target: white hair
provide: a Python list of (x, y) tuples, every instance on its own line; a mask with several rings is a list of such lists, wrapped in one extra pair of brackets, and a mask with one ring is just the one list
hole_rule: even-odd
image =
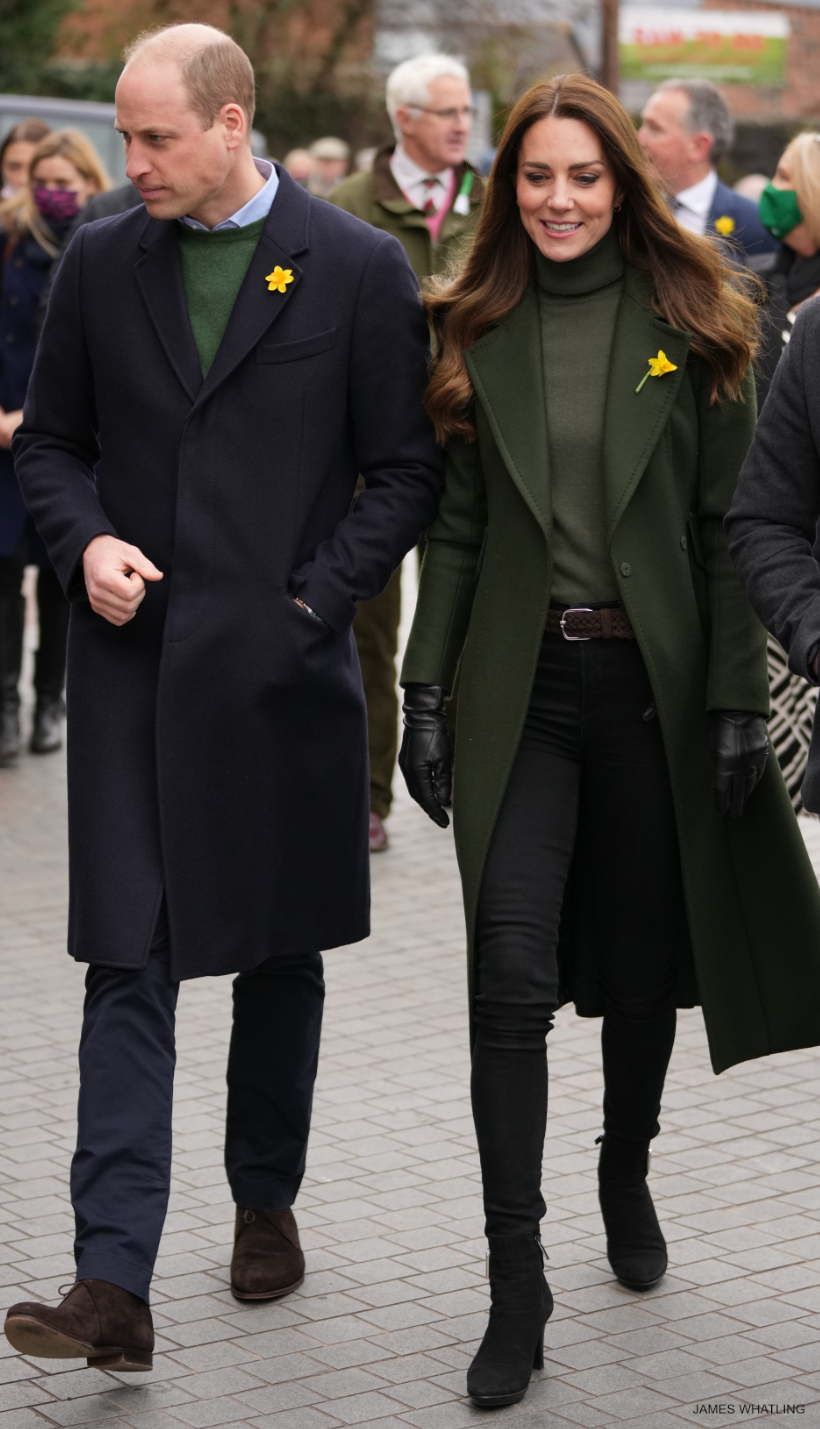
[(386, 106), (397, 138), (402, 137), (396, 116), (399, 108), (408, 106), (425, 107), (430, 103), (429, 83), (439, 77), (450, 76), (463, 81), (469, 88), (470, 82), (468, 70), (462, 62), (454, 57), (442, 54), (429, 54), (412, 58), (401, 63), (392, 71), (387, 81), (386, 92)]

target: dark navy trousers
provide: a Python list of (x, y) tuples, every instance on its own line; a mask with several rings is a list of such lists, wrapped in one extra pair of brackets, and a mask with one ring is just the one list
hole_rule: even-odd
[[(141, 970), (88, 969), (81, 1045), (77, 1148), (71, 1166), (71, 1192), (76, 1224), (75, 1253), (78, 1279), (103, 1278), (147, 1300), (170, 1193), (173, 1083), (175, 1066), (175, 1014), (179, 983), (171, 979), (168, 925), (163, 910), (147, 965)], [(293, 1205), (304, 1171), (320, 1039), (324, 992), (322, 957), (318, 954), (275, 957), (236, 977), (233, 986), (233, 1024), (227, 1072), (228, 1089), (225, 1164), (232, 1195), (238, 1206), (279, 1210)]]

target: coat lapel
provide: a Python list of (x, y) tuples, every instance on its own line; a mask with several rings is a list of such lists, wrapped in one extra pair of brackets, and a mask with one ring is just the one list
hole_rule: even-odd
[(465, 360), (477, 398), (485, 413), (500, 453), (512, 478), (548, 539), (551, 527), (551, 513), (548, 466), (549, 458), (539, 307), (537, 294), (531, 286), (514, 310), (495, 328), (466, 351)]
[[(311, 199), (278, 164), (280, 183), (263, 232), (244, 279), (213, 363), (204, 382), (189, 317), (174, 222), (148, 219), (139, 244), (144, 251), (135, 268), (137, 282), (166, 355), (191, 401), (197, 404), (206, 399), (244, 359), (287, 305), (300, 282), (301, 271), (293, 258), (307, 250)], [(265, 277), (278, 265), (294, 274), (284, 293), (270, 290)]]
[[(283, 168), (276, 164), (280, 182), (262, 234), (242, 283), (215, 358), (200, 391), (198, 402), (205, 401), (248, 355), (292, 300), (302, 278), (302, 271), (293, 259), (308, 249), (310, 205), (314, 201), (294, 182)], [(292, 272), (293, 281), (287, 284), (284, 293), (268, 287), (267, 277), (277, 265)]]
[[(611, 540), (617, 525), (642, 476), (680, 390), (689, 348), (689, 335), (666, 324), (652, 312), (639, 275), (627, 266), (610, 361), (604, 424), (603, 462), (608, 536)], [(658, 377), (649, 376), (638, 393), (636, 389), (649, 369), (648, 358), (657, 356), (660, 349), (677, 369)]]
[(142, 253), (135, 266), (135, 277), (155, 329), (170, 363), (190, 400), (195, 400), (203, 382), (200, 364), (187, 306), (174, 222), (156, 220), (149, 217), (140, 238)]
[[(302, 277), (301, 270), (287, 251), (263, 231), (239, 291), (219, 347), (201, 389), (198, 402), (205, 401), (248, 355), (291, 301)], [(282, 294), (278, 289), (270, 290), (266, 277), (278, 266), (292, 273), (292, 279)]]

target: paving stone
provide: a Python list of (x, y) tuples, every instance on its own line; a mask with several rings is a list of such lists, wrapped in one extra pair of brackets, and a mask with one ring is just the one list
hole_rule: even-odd
[(341, 1422), (326, 1413), (309, 1408), (297, 1410), (285, 1410), (278, 1413), (251, 1419), (247, 1422), (255, 1429), (334, 1429)]

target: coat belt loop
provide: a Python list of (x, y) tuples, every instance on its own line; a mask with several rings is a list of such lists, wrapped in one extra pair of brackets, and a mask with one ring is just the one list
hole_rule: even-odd
[(612, 638), (611, 614), (609, 608), (603, 608), (599, 611), (601, 623), (601, 634), (604, 639), (608, 639)]

